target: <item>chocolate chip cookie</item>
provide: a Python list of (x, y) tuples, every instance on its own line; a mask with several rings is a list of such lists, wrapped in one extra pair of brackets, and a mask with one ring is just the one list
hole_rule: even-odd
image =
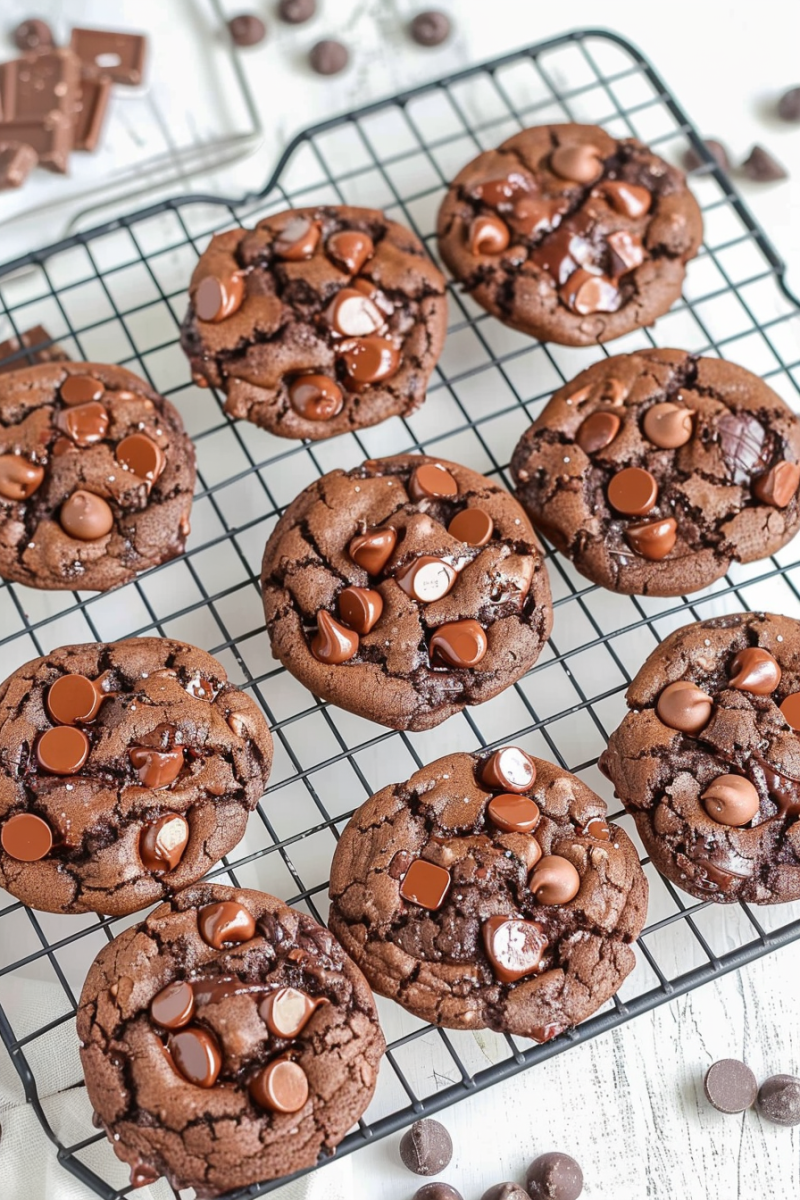
[(314, 1165), (321, 1152), (330, 1153), (361, 1115), (372, 1095), (384, 1046), (372, 995), (362, 975), (330, 934), (306, 915), (261, 892), (201, 884), (183, 890), (105, 947), (96, 958), (83, 988), (77, 1020), (88, 1097), (119, 1158), (131, 1166), (131, 1184), (139, 1187), (165, 1175), (176, 1190), (192, 1187), (205, 1198)]
[(449, 268), (476, 301), (506, 324), (544, 340), (567, 345), (588, 345), (603, 342), (652, 323), (680, 296), (687, 261), (696, 255), (702, 236), (702, 214), (681, 173), (635, 139), (616, 140), (596, 125), (565, 124), (527, 128), (469, 163), (453, 181), (438, 214), (439, 252)]
[(666, 596), (692, 593), (724, 575), (733, 562), (747, 563), (771, 555), (792, 538), (800, 526), (800, 422), (785, 403), (761, 379), (737, 365), (676, 350), (653, 349), (601, 360), (556, 392), (539, 417), (521, 439), (513, 455), (512, 468), (518, 496), (536, 527), (592, 581), (619, 593)]
[(64, 647), (19, 668), (0, 686), (0, 885), (32, 908), (51, 912), (123, 915), (137, 910), (198, 879), (241, 840), (248, 819), (266, 787), (272, 759), (272, 737), (259, 707), (229, 682), (221, 664), (206, 652), (173, 640), (136, 637), (123, 642)]
[(699, 898), (728, 903), (738, 900), (766, 904), (800, 899), (800, 621), (763, 613), (745, 613), (702, 621), (675, 631), (651, 654), (631, 684), (626, 697), (630, 711), (612, 736), (599, 764), (634, 817), (641, 837), (657, 868), (681, 888)]
[(334, 470), (307, 487), (286, 510), (266, 545), (262, 574), (266, 620), (274, 654), (313, 694), (388, 727), (419, 731), (436, 725), (465, 706), (487, 701), (522, 676), (535, 662), (550, 632), (552, 617), (549, 584), (540, 545), (522, 509), (504, 489), (463, 466), (425, 456), (403, 455), (366, 462), (350, 471)]
[(607, 823), (605, 803), (576, 777), (511, 745), (492, 752), (451, 754), (417, 771), (407, 783), (384, 787), (353, 815), (337, 846), (331, 873), (331, 928), (375, 988), (423, 1019), (452, 1028), (489, 1028), (545, 1041), (591, 1014), (614, 994), (636, 963), (630, 944), (642, 929), (647, 906), (647, 885), (632, 843), (620, 829)]
[(190, 306), (182, 326), (182, 345), (189, 358), (196, 384), (220, 387), (226, 394), (225, 410), (284, 437), (317, 440), (373, 425), (394, 415), (411, 413), (423, 403), (428, 380), (443, 347), (447, 317), (444, 279), (415, 235), (377, 210), (348, 207), (323, 207), (292, 210), (261, 220), (254, 230), (234, 229), (215, 236), (197, 264), (190, 286)]
[(105, 591), (131, 580), (137, 573), (184, 552), (195, 479), (195, 452), (174, 406), (125, 368), (94, 363), (58, 362), (0, 375), (0, 576), (41, 589), (79, 589)]

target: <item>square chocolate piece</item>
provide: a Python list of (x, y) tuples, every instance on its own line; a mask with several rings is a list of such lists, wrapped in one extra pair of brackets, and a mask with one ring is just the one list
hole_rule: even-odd
[(25, 143), (35, 151), (40, 165), (58, 173), (67, 173), (68, 160), (73, 141), (73, 113), (67, 114), (57, 111), (51, 111), (46, 117), (31, 118), (0, 122), (0, 142), (6, 143), (13, 142)]
[(0, 343), (0, 373), (6, 373), (44, 363), (63, 361), (70, 361), (70, 357), (58, 344), (53, 342), (50, 333), (42, 326), (35, 326), (17, 336), (13, 336)]
[(38, 156), (36, 152), (31, 146), (21, 142), (2, 142), (0, 146), (0, 191), (19, 187), (26, 179), (38, 161)]
[(2, 84), (3, 120), (7, 122), (21, 120), (42, 119), (55, 112), (72, 116), (80, 82), (80, 64), (77, 56), (67, 49), (49, 49), (41, 52), (26, 53), (19, 58), (2, 64)]
[(146, 50), (146, 38), (141, 35), (93, 29), (72, 28), (70, 48), (80, 59), (85, 77), (96, 78), (105, 74), (115, 83), (135, 86), (141, 84)]

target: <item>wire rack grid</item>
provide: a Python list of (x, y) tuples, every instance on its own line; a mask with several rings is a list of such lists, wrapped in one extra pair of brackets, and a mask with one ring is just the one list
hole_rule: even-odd
[[(732, 359), (763, 376), (794, 408), (800, 408), (799, 307), (784, 285), (782, 262), (650, 64), (629, 43), (604, 31), (582, 31), (560, 37), (314, 127), (295, 138), (263, 192), (238, 200), (185, 196), (114, 221), (0, 268), (0, 337), (42, 324), (74, 358), (118, 361), (140, 373), (176, 404), (197, 447), (199, 474), (188, 553), (110, 595), (41, 593), (12, 584), (0, 587), (3, 673), (59, 644), (149, 634), (179, 637), (209, 649), (264, 709), (275, 735), (276, 759), (270, 786), (235, 853), (211, 874), (219, 880), (268, 890), (324, 920), (329, 866), (335, 840), (351, 812), (371, 793), (446, 752), (514, 742), (577, 773), (610, 802), (610, 787), (596, 769), (597, 758), (624, 711), (623, 691), (645, 656), (665, 634), (687, 621), (730, 611), (767, 608), (800, 617), (800, 546), (796, 543), (768, 560), (740, 568), (689, 600), (621, 597), (587, 584), (562, 557), (547, 555), (556, 611), (553, 637), (535, 668), (501, 696), (420, 735), (390, 732), (315, 700), (270, 658), (257, 582), (262, 548), (281, 511), (301, 488), (327, 470), (411, 448), (455, 459), (508, 484), (507, 465), (517, 439), (554, 390), (598, 356), (659, 344)], [(691, 182), (704, 210), (705, 244), (689, 270), (683, 298), (653, 329), (639, 331), (602, 350), (542, 345), (501, 325), (453, 286), (448, 339), (424, 407), (411, 417), (314, 445), (289, 443), (222, 414), (218, 396), (192, 386), (177, 340), (191, 270), (212, 232), (294, 205), (343, 203), (376, 206), (415, 229), (435, 258), (435, 215), (448, 179), (470, 158), (527, 125), (567, 119), (602, 123), (613, 135), (640, 137), (675, 162), (691, 144), (705, 160)], [(764, 909), (693, 902), (660, 877), (643, 855), (651, 890), (649, 922), (637, 944), (637, 967), (614, 1000), (588, 1021), (544, 1046), (483, 1030), (481, 1035), (432, 1029), (381, 997), (377, 1000), (389, 1048), (372, 1105), (338, 1150), (342, 1155), (608, 1029), (800, 936), (800, 904)], [(127, 1173), (95, 1129), (81, 1079), (74, 1028), (75, 1003), (89, 963), (105, 942), (137, 919), (67, 918), (32, 912), (7, 897), (0, 907), (0, 1031), (17, 1072), (16, 1088), (33, 1106), (63, 1165), (106, 1200), (129, 1195)], [(176, 1195), (163, 1179), (151, 1189), (156, 1198)], [(629, 816), (613, 814), (642, 849)], [(261, 1196), (275, 1183), (236, 1193)]]

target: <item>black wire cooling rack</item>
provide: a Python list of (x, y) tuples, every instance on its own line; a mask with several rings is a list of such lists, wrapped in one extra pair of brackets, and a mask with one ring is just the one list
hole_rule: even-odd
[[(190, 273), (211, 232), (291, 206), (331, 202), (376, 206), (415, 229), (435, 257), (434, 219), (446, 182), (470, 158), (526, 125), (574, 119), (603, 124), (613, 135), (640, 137), (674, 162), (692, 145), (704, 161), (691, 182), (704, 210), (706, 243), (689, 270), (683, 299), (656, 326), (616, 341), (614, 354), (654, 344), (725, 357), (752, 369), (798, 409), (800, 380), (798, 305), (784, 284), (782, 262), (653, 68), (634, 47), (612, 33), (586, 30), (554, 39), (316, 126), (293, 140), (263, 191), (235, 201), (211, 196), (182, 197), (113, 221), (0, 267), (0, 341), (39, 325), (74, 358), (121, 362), (141, 374), (178, 406), (198, 449), (199, 478), (188, 553), (110, 595), (39, 593), (13, 584), (0, 587), (3, 673), (59, 644), (152, 633), (183, 638), (209, 649), (260, 703), (272, 724), (277, 752), (271, 785), (235, 854), (212, 875), (275, 893), (323, 920), (333, 843), (350, 812), (374, 791), (445, 752), (513, 741), (574, 771), (610, 800), (595, 760), (624, 711), (624, 687), (657, 641), (679, 624), (727, 611), (768, 608), (800, 617), (800, 543), (728, 576), (690, 600), (620, 597), (588, 585), (561, 557), (548, 556), (556, 612), (553, 638), (538, 664), (511, 690), (423, 735), (390, 732), (316, 701), (270, 658), (257, 582), (262, 547), (280, 512), (300, 489), (325, 470), (412, 448), (454, 459), (508, 483), (507, 466), (515, 442), (554, 390), (605, 351), (543, 345), (505, 328), (452, 287), (449, 337), (422, 411), (316, 446), (290, 443), (223, 416), (218, 398), (193, 386), (177, 341)], [(373, 1104), (339, 1149), (339, 1156), (588, 1039), (800, 936), (800, 905), (764, 909), (696, 903), (680, 894), (642, 859), (651, 887), (650, 920), (637, 945), (637, 969), (602, 1012), (545, 1046), (497, 1034), (435, 1030), (378, 998), (389, 1047)], [(0, 908), (0, 1030), (20, 1082), (63, 1166), (106, 1200), (129, 1195), (126, 1172), (92, 1122), (78, 1063), (74, 1014), (83, 976), (98, 949), (132, 920), (50, 917), (9, 901)], [(239, 1197), (261, 1195), (274, 1184), (235, 1193)], [(163, 1180), (152, 1195), (175, 1195)], [(630, 817), (615, 817), (636, 838)]]

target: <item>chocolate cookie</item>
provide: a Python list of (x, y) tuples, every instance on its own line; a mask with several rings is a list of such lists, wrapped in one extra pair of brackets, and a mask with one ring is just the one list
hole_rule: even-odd
[(504, 323), (546, 341), (569, 345), (588, 345), (603, 342), (654, 322), (680, 295), (687, 261), (696, 255), (702, 236), (702, 216), (681, 172), (634, 139), (615, 140), (598, 126), (567, 124), (527, 128), (469, 163), (454, 179), (439, 211), (438, 232), (441, 257), (472, 297)]
[(590, 1015), (614, 994), (636, 963), (630, 945), (643, 927), (648, 889), (635, 849), (624, 832), (607, 822), (604, 802), (574, 776), (513, 746), (479, 754), (454, 753), (420, 769), (406, 783), (384, 787), (353, 815), (337, 846), (331, 870), (331, 928), (377, 991), (392, 998), (420, 1018), (452, 1028), (489, 1028), (545, 1041)]
[(741, 900), (759, 905), (800, 899), (800, 622), (783, 616), (749, 613), (720, 617), (686, 626), (672, 633), (649, 657), (626, 692), (630, 711), (613, 735), (599, 763), (633, 817), (652, 861), (664, 875), (692, 895), (725, 903)]
[(550, 632), (552, 617), (549, 584), (540, 545), (522, 509), (506, 491), (470, 469), (442, 460), (412, 454), (370, 461), (349, 471), (334, 470), (307, 487), (286, 510), (266, 545), (262, 573), (266, 620), (274, 654), (313, 694), (389, 727), (419, 731), (436, 725), (466, 706), (486, 701), (520, 678), (535, 662)]
[(197, 880), (242, 839), (249, 814), (265, 790), (272, 759), (272, 738), (261, 711), (251, 699), (228, 682), (223, 666), (207, 653), (180, 642), (156, 638), (135, 638), (117, 643), (64, 647), (19, 668), (0, 686), (0, 885), (32, 908), (52, 912), (127, 915)]
[(105, 947), (96, 958), (83, 988), (77, 1020), (88, 1097), (119, 1158), (130, 1165), (134, 1187), (166, 1175), (175, 1189), (195, 1188), (199, 1196), (213, 1196), (314, 1165), (321, 1151), (330, 1153), (370, 1103), (384, 1046), (372, 995), (363, 977), (331, 935), (308, 916), (261, 892), (202, 884), (183, 890)]
[(724, 575), (733, 562), (747, 563), (771, 555), (792, 538), (800, 526), (800, 423), (785, 403), (761, 379), (737, 365), (676, 350), (653, 349), (601, 360), (556, 393), (513, 452), (512, 469), (519, 498), (537, 528), (591, 580), (616, 592), (668, 596), (692, 593)]
[(293, 210), (266, 218), (251, 231), (237, 228), (215, 236), (197, 264), (190, 286), (190, 306), (182, 326), (182, 346), (190, 359), (195, 383), (222, 388), (227, 396), (225, 410), (285, 437), (318, 440), (375, 424), (389, 417), (414, 411), (424, 402), (427, 383), (443, 347), (447, 317), (444, 279), (415, 235), (377, 210), (349, 207), (324, 207)]
[(120, 367), (94, 363), (59, 362), (0, 374), (0, 576), (41, 589), (81, 589), (105, 591), (131, 580), (137, 573), (181, 554), (185, 547), (195, 479), (195, 453), (175, 408), (134, 374)]

